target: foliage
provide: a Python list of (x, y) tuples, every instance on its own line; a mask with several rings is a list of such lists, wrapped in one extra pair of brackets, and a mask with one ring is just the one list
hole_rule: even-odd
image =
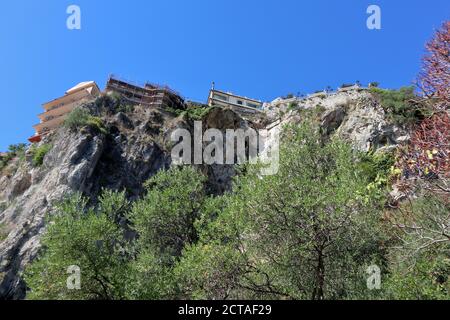
[(378, 198), (381, 202), (386, 200), (385, 196), (388, 190), (389, 183), (392, 179), (394, 166), (396, 160), (394, 152), (375, 152), (372, 150), (366, 153), (360, 153), (359, 156), (360, 165), (362, 172), (369, 182), (367, 189), (371, 191), (374, 195), (374, 198)]
[(422, 71), (419, 76), (418, 84), (421, 90), (426, 97), (438, 100), (433, 105), (436, 110), (448, 110), (450, 103), (450, 21), (446, 21), (436, 33), (434, 37), (426, 44), (427, 54), (423, 59), (423, 66)]
[(290, 102), (287, 109), (289, 111), (295, 110), (298, 106), (298, 103), (296, 102)]
[(158, 253), (149, 249), (143, 249), (138, 251), (135, 259), (130, 261), (130, 266), (126, 299), (150, 300), (171, 299), (175, 299), (178, 297), (178, 293), (176, 279), (174, 276), (172, 266), (168, 265), (166, 260)]
[(25, 152), (26, 147), (27, 145), (23, 143), (20, 143), (15, 145), (11, 145), (8, 147), (8, 151), (11, 153), (16, 155), (21, 153)]
[[(202, 175), (190, 166), (160, 172), (147, 183), (148, 195), (132, 204), (126, 200), (124, 192), (104, 191), (97, 206), (89, 208), (87, 199), (78, 194), (67, 199), (57, 206), (56, 212), (50, 216), (50, 226), (42, 241), (43, 249), (38, 260), (33, 263), (26, 271), (25, 279), (31, 290), (28, 296), (31, 299), (159, 299), (176, 298), (179, 292), (173, 271), (173, 267), (185, 246), (194, 243), (198, 237), (194, 225), (199, 213), (200, 207), (205, 197)], [(81, 267), (81, 290), (68, 290), (66, 284), (68, 267), (73, 265)], [(130, 219), (132, 231), (137, 233), (137, 240), (126, 240), (125, 233), (121, 225), (126, 217)]]
[(166, 109), (178, 116), (184, 116), (184, 115), (190, 119), (195, 121), (199, 121), (203, 119), (203, 117), (209, 113), (211, 111), (212, 107), (208, 107), (197, 105), (190, 104), (192, 105), (188, 105), (185, 110), (180, 109), (168, 108)]
[[(217, 197), (208, 197), (205, 193), (205, 177), (192, 166), (176, 167), (160, 172), (146, 183), (147, 194), (133, 203), (126, 200), (124, 193), (105, 191), (96, 206), (88, 206), (88, 200), (78, 194), (61, 203), (50, 217), (49, 230), (42, 240), (43, 248), (40, 257), (26, 270), (25, 279), (31, 290), (28, 298), (35, 299), (371, 299), (377, 298), (414, 299), (448, 299), (450, 266), (449, 259), (448, 201), (425, 194), (417, 200), (405, 203), (399, 209), (383, 212), (385, 188), (394, 161), (391, 153), (359, 153), (338, 139), (321, 136), (320, 130), (306, 119), (301, 125), (286, 126), (282, 134), (279, 171), (276, 175), (260, 177), (260, 165), (246, 164), (235, 179), (233, 191)], [(366, 287), (367, 269), (371, 265), (380, 266), (383, 275), (382, 290), (372, 292)], [(81, 290), (67, 290), (67, 266), (80, 265), (82, 280)]]
[[(42, 237), (43, 251), (38, 259), (26, 270), (25, 279), (31, 290), (27, 298), (34, 299), (119, 299), (124, 298), (127, 281), (128, 269), (126, 250), (127, 244), (124, 238), (123, 232), (115, 221), (120, 212), (126, 208), (128, 204), (123, 193), (105, 192), (101, 198), (98, 208), (88, 208), (86, 199), (77, 194), (58, 205), (56, 212), (49, 217), (50, 222), (47, 233)], [(67, 270), (69, 266), (78, 266), (81, 270), (81, 290), (68, 290), (66, 283), (68, 275)]]
[(172, 261), (173, 257), (179, 257), (185, 245), (194, 243), (197, 239), (197, 233), (193, 224), (199, 216), (199, 212), (205, 195), (203, 183), (205, 178), (192, 167), (183, 167), (160, 172), (146, 183), (148, 193), (142, 200), (135, 203), (129, 217), (128, 217), (132, 224), (132, 228), (139, 234), (139, 243), (142, 248), (160, 253), (167, 258), (169, 265)]
[(391, 233), (397, 240), (397, 244), (391, 251), (390, 276), (387, 285), (389, 295), (395, 299), (450, 299), (450, 237), (449, 218), (450, 206), (446, 194), (442, 197), (435, 194), (425, 193), (421, 197), (403, 203), (400, 208), (388, 214), (387, 218), (392, 227)]
[(371, 87), (369, 91), (379, 98), (381, 104), (390, 120), (397, 124), (413, 124), (422, 118), (425, 111), (421, 105), (416, 101), (417, 97), (414, 92), (414, 87), (403, 87), (398, 90), (389, 90)]
[(98, 117), (92, 116), (90, 112), (86, 108), (78, 107), (73, 110), (66, 118), (63, 125), (73, 131), (79, 130), (84, 127), (90, 127), (98, 132), (103, 134), (107, 134), (108, 132), (106, 128), (102, 119)]
[(288, 93), (287, 95), (282, 98), (285, 99), (291, 99), (295, 97), (296, 96), (292, 93)]
[(32, 162), (33, 166), (38, 167), (42, 166), (44, 158), (48, 152), (52, 149), (52, 145), (50, 144), (43, 144), (38, 147), (34, 146), (30, 149), (30, 151), (32, 155)]
[(450, 116), (445, 112), (440, 112), (425, 120), (415, 127), (409, 145), (403, 148), (399, 151), (399, 155), (396, 167), (403, 173), (403, 177), (408, 178), (414, 176), (426, 178), (449, 177), (450, 173), (450, 159), (449, 161), (450, 149), (449, 145), (450, 137)]
[(324, 144), (319, 133), (309, 126), (299, 127), (290, 127), (285, 133), (286, 139), (281, 149), (280, 159), (284, 159), (277, 175), (260, 178), (258, 167), (249, 166), (246, 175), (238, 178), (233, 193), (225, 196), (222, 204), (223, 208), (216, 219), (212, 219), (202, 235), (198, 244), (187, 249), (178, 267), (182, 270), (197, 270), (202, 276), (184, 273), (185, 288), (191, 288), (191, 294), (198, 298), (269, 298), (322, 299), (351, 298), (358, 294), (362, 296), (366, 295), (364, 269), (366, 265), (383, 259), (375, 244), (379, 241), (377, 230), (374, 226), (374, 206), (365, 188), (368, 182), (361, 173), (360, 167), (353, 161), (354, 155), (349, 146), (337, 141)]
[(24, 159), (27, 145), (23, 143), (18, 143), (20, 144), (11, 145), (8, 147), (8, 151), (5, 155), (1, 156), (0, 157), (0, 171), (8, 165), (13, 158), (19, 157), (20, 159)]
[(386, 281), (385, 297), (389, 299), (402, 300), (446, 300), (450, 299), (450, 257), (443, 255), (437, 255), (430, 253), (420, 257), (412, 267), (407, 264), (400, 264), (394, 267), (391, 274)]
[(406, 255), (413, 256), (421, 251), (425, 251), (429, 248), (445, 247), (444, 252), (448, 251), (450, 243), (450, 229), (449, 220), (450, 204), (448, 200), (448, 194), (442, 197), (428, 192), (417, 199), (411, 200), (404, 203), (394, 212), (388, 215), (388, 220), (393, 227), (393, 233), (401, 242), (401, 249)]

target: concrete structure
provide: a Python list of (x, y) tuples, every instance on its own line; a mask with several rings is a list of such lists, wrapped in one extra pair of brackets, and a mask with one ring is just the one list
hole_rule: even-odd
[(338, 88), (338, 92), (346, 92), (356, 90), (366, 89), (365, 88), (361, 88), (363, 87), (359, 84), (353, 84), (355, 85), (351, 85), (341, 86), (342, 87)]
[(122, 80), (114, 76), (110, 76), (105, 89), (106, 92), (117, 92), (125, 99), (132, 103), (149, 106), (156, 106), (177, 109), (184, 109), (185, 105), (184, 100), (178, 93), (166, 86), (162, 86), (154, 84), (148, 83), (144, 85), (133, 84), (128, 81)]
[(262, 108), (263, 104), (261, 101), (249, 98), (242, 96), (235, 95), (229, 92), (225, 92), (221, 91), (215, 89), (214, 82), (209, 94), (208, 101), (208, 106), (215, 106), (228, 107), (239, 113), (244, 114), (254, 114), (262, 112)]
[(66, 91), (65, 95), (44, 104), (43, 103), (44, 112), (38, 115), (40, 123), (33, 126), (36, 131), (35, 135), (28, 140), (31, 142), (39, 142), (43, 135), (54, 130), (61, 125), (68, 114), (76, 107), (83, 103), (96, 97), (101, 93), (97, 85), (94, 81), (86, 81), (78, 84), (72, 88)]

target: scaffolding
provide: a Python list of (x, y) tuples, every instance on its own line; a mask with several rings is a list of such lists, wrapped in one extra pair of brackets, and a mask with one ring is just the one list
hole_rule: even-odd
[(117, 92), (125, 99), (132, 103), (148, 106), (157, 106), (178, 109), (185, 109), (184, 99), (178, 93), (167, 86), (162, 86), (148, 82), (142, 85), (125, 80), (113, 75), (111, 75), (108, 80), (106, 87), (106, 92)]

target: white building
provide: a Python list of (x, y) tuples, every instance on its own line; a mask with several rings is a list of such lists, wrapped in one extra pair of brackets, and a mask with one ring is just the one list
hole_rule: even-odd
[(229, 92), (220, 91), (215, 89), (213, 84), (212, 88), (210, 91), (208, 99), (208, 106), (215, 106), (228, 107), (232, 109), (237, 112), (248, 114), (254, 114), (262, 112), (262, 108), (263, 104), (261, 101), (241, 96), (236, 95)]

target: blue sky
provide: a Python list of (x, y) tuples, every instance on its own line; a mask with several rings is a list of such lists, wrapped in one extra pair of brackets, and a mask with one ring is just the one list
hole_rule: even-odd
[[(410, 84), (419, 70), (424, 44), (443, 21), (450, 19), (450, 0), (340, 0), (163, 0), (130, 0), (126, 1), (86, 0), (2, 1), (0, 8), (0, 104), (2, 115), (0, 119), (0, 150), (5, 150), (9, 144), (23, 142), (34, 133), (31, 126), (38, 122), (37, 114), (41, 112), (41, 104), (61, 95), (70, 87), (81, 81), (94, 80), (103, 88), (109, 74), (113, 73), (138, 82), (149, 81), (169, 85), (188, 98), (205, 101), (212, 81), (216, 81), (217, 88), (267, 101), (288, 93), (305, 93), (358, 80), (364, 83), (377, 80), (383, 87), (394, 88)], [(380, 5), (382, 12), (382, 30), (368, 30), (366, 8), (372, 4)], [(81, 8), (81, 30), (66, 29), (67, 7), (73, 3)]]

